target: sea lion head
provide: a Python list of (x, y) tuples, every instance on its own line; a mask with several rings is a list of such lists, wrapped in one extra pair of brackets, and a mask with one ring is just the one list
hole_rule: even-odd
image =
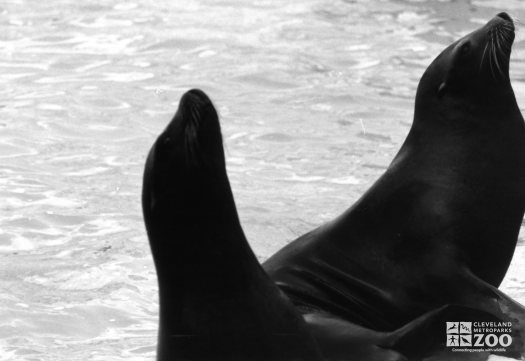
[(194, 89), (185, 93), (182, 97), (177, 111), (165, 130), (160, 134), (151, 149), (145, 167), (142, 203), (146, 226), (151, 239), (158, 239), (155, 234), (174, 239), (181, 238), (180, 234), (191, 234), (194, 221), (206, 217), (213, 219), (212, 212), (217, 210), (210, 205), (220, 204), (216, 198), (220, 198), (224, 192), (219, 189), (227, 182), (221, 131), (217, 112), (208, 96), (200, 90)]
[(502, 107), (517, 109), (515, 98), (510, 84), (509, 73), (509, 65), (511, 49), (515, 36), (515, 29), (513, 19), (507, 14), (503, 12), (497, 15), (482, 27), (456, 41), (449, 46), (432, 62), (423, 75), (419, 84), (416, 99), (416, 121), (423, 120), (430, 110), (434, 113), (433, 119), (437, 117), (444, 121), (457, 121), (459, 117), (465, 122), (470, 123), (468, 115), (472, 115), (473, 119), (486, 119), (492, 112), (501, 115)]
[[(432, 222), (439, 231), (452, 229), (451, 243), (465, 255), (468, 265), (477, 276), (493, 285), (500, 284), (510, 263), (516, 244), (525, 206), (525, 125), (509, 79), (509, 63), (515, 32), (513, 20), (505, 13), (500, 13), (483, 26), (451, 44), (432, 62), (423, 75), (418, 86), (413, 124), (403, 146), (390, 167), (390, 172), (398, 174), (397, 178), (406, 183), (408, 178), (415, 184), (424, 184), (427, 190), (414, 197), (421, 203), (416, 213), (426, 222)], [(423, 230), (429, 231), (429, 223), (411, 221), (409, 228), (414, 229), (413, 224), (424, 224)]]
[(178, 174), (184, 174), (183, 170), (195, 170), (199, 168), (224, 166), (224, 154), (222, 146), (222, 139), (218, 115), (209, 97), (202, 91), (198, 89), (193, 89), (186, 92), (181, 98), (178, 109), (165, 130), (160, 134), (155, 143), (152, 150), (156, 165), (164, 175), (168, 169), (176, 170)]

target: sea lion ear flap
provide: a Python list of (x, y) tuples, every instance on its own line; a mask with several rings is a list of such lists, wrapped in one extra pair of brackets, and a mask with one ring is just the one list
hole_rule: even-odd
[(439, 87), (437, 93), (438, 98), (442, 98), (445, 93), (447, 89), (447, 85), (446, 82), (442, 82)]

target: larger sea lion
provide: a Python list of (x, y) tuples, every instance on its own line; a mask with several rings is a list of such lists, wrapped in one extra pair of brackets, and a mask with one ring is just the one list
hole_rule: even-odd
[(158, 138), (150, 151), (145, 168), (142, 200), (144, 217), (157, 272), (159, 288), (160, 313), (157, 361), (190, 360), (287, 361), (298, 360), (319, 361), (320, 357), (316, 344), (299, 312), (266, 275), (249, 246), (242, 231), (226, 172), (220, 127), (216, 111), (208, 97), (201, 90), (189, 90), (181, 99), (179, 108), (171, 122)]
[[(353, 325), (380, 332), (392, 332), (430, 311), (456, 303), (513, 323), (511, 355), (524, 354), (525, 309), (497, 289), (505, 274), (513, 255), (525, 208), (525, 125), (514, 95), (509, 78), (509, 59), (515, 34), (513, 20), (505, 13), (500, 13), (484, 26), (450, 45), (435, 59), (422, 76), (417, 92), (413, 125), (403, 145), (387, 170), (355, 204), (336, 219), (304, 235), (281, 250), (264, 263), (265, 270), (303, 313), (317, 336), (322, 349), (333, 348), (338, 341), (344, 354), (344, 345), (355, 337), (355, 333), (344, 334)], [(436, 337), (444, 338), (444, 326)]]

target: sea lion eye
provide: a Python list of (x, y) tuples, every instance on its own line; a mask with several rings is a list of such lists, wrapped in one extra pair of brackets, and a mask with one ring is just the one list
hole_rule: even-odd
[(471, 46), (470, 42), (466, 42), (462, 44), (459, 50), (459, 51), (461, 55), (465, 55), (469, 53), (470, 51)]
[(164, 138), (162, 142), (162, 145), (165, 147), (169, 146), (171, 143), (171, 138), (168, 136)]
[(170, 137), (169, 136), (165, 136), (165, 137), (159, 139), (156, 148), (156, 159), (158, 159), (163, 161), (167, 159), (171, 146), (172, 141)]
[(438, 89), (437, 94), (438, 98), (442, 98), (445, 92), (447, 87), (445, 82), (444, 82), (442, 83), (441, 83)]

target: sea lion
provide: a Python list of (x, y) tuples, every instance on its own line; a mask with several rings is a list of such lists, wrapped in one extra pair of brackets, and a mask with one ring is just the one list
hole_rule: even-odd
[(321, 359), (317, 346), (301, 315), (267, 276), (248, 245), (239, 221), (226, 171), (220, 126), (216, 110), (205, 92), (195, 89), (187, 92), (182, 96), (178, 110), (169, 124), (155, 142), (147, 158), (144, 176), (142, 200), (144, 218), (158, 277), (160, 309), (157, 361), (177, 360), (244, 360), (277, 361), (300, 360), (317, 361)]
[[(417, 90), (413, 124), (403, 145), (386, 171), (356, 203), (336, 219), (300, 237), (269, 258), (263, 265), (268, 274), (302, 312), (316, 335), (330, 335), (316, 338), (322, 350), (330, 348), (339, 339), (342, 352), (353, 352), (344, 348), (356, 334), (343, 335), (353, 325), (379, 332), (394, 332), (416, 319), (443, 306), (455, 304), (513, 323), (513, 341), (509, 355), (525, 354), (525, 309), (497, 289), (505, 274), (512, 258), (525, 209), (525, 124), (517, 104), (509, 78), (509, 61), (514, 35), (514, 22), (508, 14), (500, 13), (485, 25), (448, 46), (431, 64), (422, 76)], [(444, 337), (444, 326), (435, 337)]]

